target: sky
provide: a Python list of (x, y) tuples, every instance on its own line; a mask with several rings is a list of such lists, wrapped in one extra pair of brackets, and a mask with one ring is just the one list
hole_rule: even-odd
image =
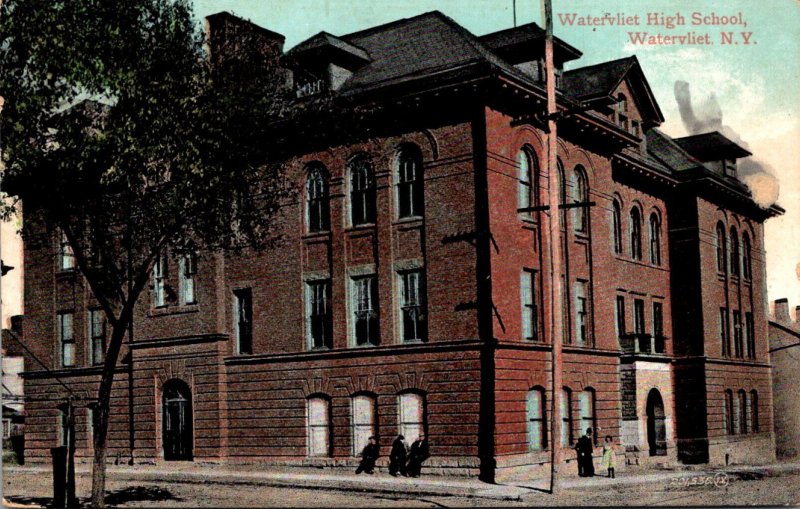
[[(567, 65), (570, 69), (636, 54), (667, 121), (660, 127), (674, 138), (691, 134), (683, 124), (674, 95), (675, 81), (688, 82), (696, 114), (709, 116), (748, 147), (758, 167), (776, 176), (781, 186), (777, 203), (787, 211), (784, 216), (767, 220), (765, 238), (768, 279), (768, 299), (788, 298), (790, 309), (800, 304), (800, 84), (800, 0), (553, 0), (556, 35), (583, 52), (582, 58)], [(514, 26), (513, 0), (193, 0), (197, 18), (225, 10), (286, 36), (286, 50), (320, 31), (340, 35), (438, 9), (478, 36)], [(713, 45), (644, 45), (632, 43), (630, 32), (646, 32), (650, 35), (708, 37)], [(516, 0), (516, 24), (536, 22), (542, 25), (540, 0)], [(612, 19), (638, 17), (639, 25), (578, 25), (578, 18), (601, 17), (608, 14)], [(722, 22), (722, 16), (736, 20), (736, 25), (691, 24), (696, 18), (703, 22)], [(3, 253), (13, 252), (13, 235), (3, 234)], [(667, 28), (665, 16), (683, 17), (684, 24)], [(721, 44), (721, 32), (733, 32), (736, 44)], [(648, 15), (654, 15), (662, 25), (647, 25)], [(4, 291), (3, 300), (7, 306), (14, 296)], [(565, 21), (575, 15), (575, 21), (571, 26)]]
[[(682, 122), (674, 92), (676, 80), (687, 82), (696, 114), (711, 118), (728, 135), (736, 137), (754, 154), (752, 165), (777, 178), (780, 187), (777, 203), (787, 211), (784, 216), (768, 220), (765, 232), (768, 279), (768, 299), (788, 298), (791, 309), (800, 304), (800, 85), (800, 0), (553, 0), (555, 34), (583, 52), (582, 58), (567, 65), (569, 69), (636, 54), (667, 121), (660, 128), (675, 138), (694, 133)], [(198, 17), (225, 10), (286, 36), (285, 50), (321, 31), (340, 35), (438, 9), (478, 36), (514, 26), (514, 2), (517, 25), (534, 21), (543, 26), (540, 0), (239, 0), (193, 0)], [(706, 38), (713, 44), (663, 44), (645, 45), (632, 42), (631, 32), (656, 36), (688, 36), (687, 40)], [(615, 20), (621, 18), (627, 25), (590, 23), (586, 18), (607, 16)], [(731, 32), (734, 44), (722, 44), (722, 32)]]

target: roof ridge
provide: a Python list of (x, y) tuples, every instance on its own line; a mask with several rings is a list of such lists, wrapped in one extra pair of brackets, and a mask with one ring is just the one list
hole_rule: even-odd
[(631, 65), (634, 63), (638, 64), (638, 59), (635, 54), (627, 57), (624, 57), (613, 60), (605, 61), (565, 71), (564, 74), (575, 73), (573, 72), (581, 71), (617, 63), (627, 60), (631, 61)]
[(352, 38), (358, 38), (391, 28), (423, 17), (434, 15), (444, 16), (441, 12), (437, 10), (429, 11), (408, 18), (402, 18), (379, 25), (367, 28), (339, 36), (338, 37), (345, 40)]

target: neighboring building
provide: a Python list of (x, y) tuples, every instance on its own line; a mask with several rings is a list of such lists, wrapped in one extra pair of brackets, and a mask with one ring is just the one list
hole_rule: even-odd
[[(399, 431), (410, 440), (425, 431), (431, 442), (430, 470), (468, 475), (533, 475), (549, 462), (549, 447), (561, 447), (573, 468), (572, 444), (588, 426), (624, 445), (628, 462), (762, 462), (774, 456), (772, 397), (767, 340), (763, 222), (783, 210), (758, 208), (736, 174), (736, 160), (749, 153), (718, 133), (672, 140), (657, 129), (664, 119), (635, 56), (565, 72), (562, 66), (582, 53), (559, 39), (554, 46), (561, 110), (576, 109), (559, 120), (559, 166), (562, 202), (586, 205), (561, 210), (565, 307), (563, 386), (555, 391), (563, 413), (560, 444), (552, 444), (549, 422), (553, 392), (549, 382), (550, 322), (545, 305), (551, 293), (546, 205), (543, 63), (543, 30), (532, 24), (477, 37), (440, 13), (433, 12), (339, 37), (323, 32), (283, 54), (283, 37), (223, 13), (208, 17), (211, 34), (248, 30), (261, 35), (290, 73), (298, 101), (322, 93), (373, 106), (344, 143), (338, 129), (300, 129), (296, 153), (283, 162), (300, 199), (283, 210), (277, 225), (285, 240), (273, 250), (239, 257), (200, 253), (193, 257), (163, 256), (137, 311), (134, 336), (115, 380), (109, 457), (134, 455), (137, 461), (188, 460), (352, 466), (368, 435), (377, 435), (384, 452)], [(29, 460), (43, 462), (59, 439), (60, 416), (53, 399), (65, 396), (56, 375), (79, 394), (94, 395), (107, 332), (67, 249), (55, 238), (51, 250), (29, 246), (26, 252), (26, 342), (52, 370), (27, 371)], [(91, 456), (89, 409), (78, 412), (78, 456)]]
[(774, 301), (774, 313), (769, 322), (770, 355), (773, 371), (774, 414), (775, 412), (774, 428), (776, 440), (776, 451), (778, 459), (793, 459), (800, 456), (800, 396), (797, 389), (800, 379), (800, 306), (795, 307), (795, 321), (790, 318), (788, 300), (784, 298)]

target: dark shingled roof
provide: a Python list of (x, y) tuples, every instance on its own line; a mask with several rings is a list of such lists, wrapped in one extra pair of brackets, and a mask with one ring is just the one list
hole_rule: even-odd
[(605, 96), (611, 95), (637, 60), (634, 56), (611, 61), (564, 72), (563, 87), (568, 94), (580, 99), (592, 97)]
[(287, 57), (294, 58), (301, 58), (302, 55), (310, 55), (319, 54), (329, 51), (336, 53), (346, 58), (355, 59), (364, 62), (369, 62), (370, 58), (367, 52), (362, 49), (324, 31), (315, 35), (294, 47), (287, 53)]
[(670, 137), (657, 129), (650, 129), (647, 134), (647, 151), (654, 157), (676, 172), (689, 170), (703, 166), (700, 161), (688, 153)]
[[(479, 41), (512, 63), (517, 63), (531, 60), (533, 48), (541, 48), (542, 54), (546, 31), (535, 23), (531, 23), (495, 32), (481, 36)], [(554, 54), (557, 64), (576, 59), (582, 56), (582, 52), (555, 36), (554, 41)]]
[(717, 131), (712, 132), (679, 138), (674, 139), (674, 142), (680, 146), (686, 151), (702, 161), (707, 161), (724, 158), (733, 158), (746, 157), (753, 154)]

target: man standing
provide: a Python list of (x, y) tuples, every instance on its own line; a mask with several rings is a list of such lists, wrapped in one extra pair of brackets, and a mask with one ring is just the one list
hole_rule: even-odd
[(430, 456), (428, 443), (424, 434), (420, 433), (419, 437), (415, 440), (410, 449), (407, 471), (407, 475), (410, 477), (417, 477), (420, 475), (422, 463)]
[(592, 457), (593, 453), (592, 432), (592, 428), (587, 428), (586, 433), (578, 439), (575, 448), (577, 453), (578, 469), (579, 476), (584, 477), (589, 477), (594, 476), (594, 469)]
[(398, 472), (405, 476), (407, 475), (406, 466), (407, 452), (403, 434), (399, 434), (393, 443), (390, 454), (389, 473), (393, 476), (397, 476)]
[(369, 474), (374, 474), (374, 469), (376, 461), (379, 456), (379, 447), (374, 436), (370, 436), (367, 444), (362, 451), (361, 455), (362, 459), (355, 473), (359, 474), (363, 471)]

